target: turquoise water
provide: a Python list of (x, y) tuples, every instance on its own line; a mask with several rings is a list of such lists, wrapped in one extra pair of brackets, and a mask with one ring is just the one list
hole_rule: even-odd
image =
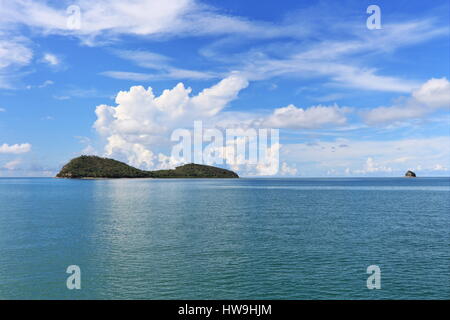
[[(0, 179), (0, 299), (132, 299), (395, 299), (450, 299), (450, 178), (302, 179), (175, 180), (107, 180), (13, 179)], [(66, 267), (77, 264), (81, 269), (81, 290), (67, 290), (66, 285)], [(366, 268), (374, 264), (381, 268), (381, 290), (368, 290)]]

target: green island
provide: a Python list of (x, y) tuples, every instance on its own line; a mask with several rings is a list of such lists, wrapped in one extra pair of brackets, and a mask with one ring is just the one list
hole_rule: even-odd
[(135, 168), (117, 160), (95, 156), (89, 156), (83, 155), (69, 161), (55, 177), (59, 178), (86, 179), (113, 178), (240, 178), (235, 172), (228, 170), (212, 166), (195, 164), (194, 163), (182, 165), (169, 170), (146, 171)]

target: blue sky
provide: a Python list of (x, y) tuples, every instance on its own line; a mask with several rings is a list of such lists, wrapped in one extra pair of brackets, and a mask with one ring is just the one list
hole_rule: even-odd
[[(0, 176), (53, 176), (67, 160), (81, 154), (94, 154), (116, 158), (145, 169), (168, 168), (177, 164), (170, 157), (172, 145), (170, 135), (177, 128), (192, 128), (194, 120), (202, 120), (205, 126), (223, 129), (232, 127), (280, 129), (280, 168), (275, 175), (292, 176), (398, 176), (410, 169), (423, 176), (448, 176), (450, 168), (450, 80), (449, 1), (208, 1), (178, 0), (156, 1), (17, 1), (0, 1), (2, 16), (0, 23)], [(369, 16), (365, 9), (373, 3), (381, 8), (381, 29), (367, 29), (366, 22)], [(266, 175), (267, 171), (245, 165), (232, 167), (242, 175)], [(76, 15), (66, 8), (73, 5), (80, 9), (79, 25), (68, 24)]]

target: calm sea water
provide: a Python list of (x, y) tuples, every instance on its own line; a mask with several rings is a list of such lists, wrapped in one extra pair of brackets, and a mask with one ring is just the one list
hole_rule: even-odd
[[(432, 299), (450, 299), (450, 178), (304, 179), (175, 180), (104, 180), (14, 179), (0, 179), (0, 299), (296, 299)], [(77, 264), (81, 269), (81, 290), (67, 290), (66, 285), (66, 267)], [(368, 290), (366, 267), (375, 264), (381, 268), (381, 290)]]

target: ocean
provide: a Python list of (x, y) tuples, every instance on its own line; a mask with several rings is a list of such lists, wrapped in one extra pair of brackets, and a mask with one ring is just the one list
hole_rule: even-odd
[[(225, 179), (172, 179), (68, 180), (47, 178), (1, 178), (0, 183), (0, 299), (450, 299), (450, 178), (409, 178)], [(66, 271), (69, 265), (79, 266), (81, 289), (68, 290), (66, 281), (70, 275)], [(367, 289), (367, 267), (377, 265), (380, 271), (380, 289)]]

